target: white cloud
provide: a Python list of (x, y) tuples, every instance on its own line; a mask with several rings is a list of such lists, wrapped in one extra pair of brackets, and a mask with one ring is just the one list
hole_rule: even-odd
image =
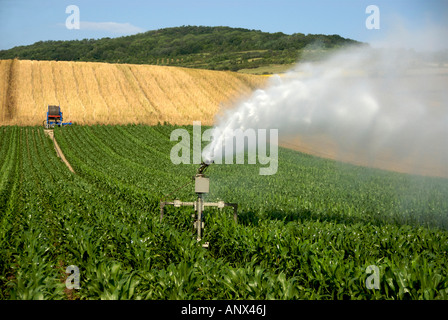
[(98, 22), (80, 21), (80, 30), (89, 30), (102, 31), (106, 31), (117, 34), (133, 34), (142, 32), (146, 31), (141, 28), (133, 25), (129, 23), (105, 22)]

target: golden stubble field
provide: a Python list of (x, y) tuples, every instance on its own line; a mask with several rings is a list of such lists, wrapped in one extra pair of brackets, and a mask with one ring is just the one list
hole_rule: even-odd
[(228, 72), (191, 69), (174, 67), (143, 65), (97, 63), (91, 62), (41, 61), (14, 60), (0, 60), (0, 98), (1, 104), (0, 125), (41, 125), (46, 115), (47, 105), (60, 105), (64, 115), (64, 121), (71, 121), (78, 124), (119, 124), (138, 123), (150, 125), (167, 122), (186, 126), (194, 121), (201, 121), (205, 125), (212, 125), (215, 116), (221, 107), (227, 107), (248, 95), (255, 89), (264, 86), (266, 82), (265, 77)]

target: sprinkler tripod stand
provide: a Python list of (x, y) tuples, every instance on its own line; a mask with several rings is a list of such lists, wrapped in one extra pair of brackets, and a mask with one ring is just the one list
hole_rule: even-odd
[[(197, 200), (193, 202), (183, 202), (179, 200), (175, 200), (171, 202), (161, 201), (160, 204), (160, 221), (162, 221), (164, 214), (164, 210), (165, 206), (169, 205), (173, 205), (175, 207), (188, 206), (192, 206), (196, 212), (197, 216), (194, 226), (197, 230), (197, 241), (200, 242), (202, 241), (202, 232), (204, 227), (203, 216), (204, 207), (216, 207), (220, 209), (227, 207), (233, 207), (234, 217), (235, 224), (237, 221), (237, 212), (238, 204), (234, 203), (225, 203), (224, 201), (212, 202), (205, 202), (203, 198), (205, 194), (209, 193), (209, 178), (204, 175), (204, 173), (207, 168), (212, 162), (208, 163), (202, 162), (196, 174), (193, 178), (195, 182), (195, 192), (197, 195)], [(205, 248), (209, 248), (209, 243), (205, 242), (201, 245)], [(193, 213), (193, 217), (195, 216)]]

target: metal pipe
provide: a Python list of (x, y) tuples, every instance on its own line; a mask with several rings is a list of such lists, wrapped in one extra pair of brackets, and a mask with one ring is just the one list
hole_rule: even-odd
[(161, 201), (160, 204), (160, 220), (162, 221), (164, 214), (164, 207), (167, 205), (172, 205), (175, 207), (187, 206), (191, 206), (195, 207), (195, 210), (198, 211), (199, 206), (201, 209), (201, 213), (203, 212), (203, 208), (206, 207), (216, 207), (220, 208), (225, 207), (233, 207), (234, 215), (234, 220), (237, 224), (237, 218), (238, 204), (236, 203), (211, 202), (204, 202), (202, 198), (203, 194), (198, 194), (199, 197), (200, 195), (200, 201), (198, 197), (198, 201), (194, 202), (182, 202), (178, 200), (173, 201), (169, 202)]
[(234, 212), (234, 219), (235, 223), (238, 223), (237, 213), (238, 209), (238, 204), (230, 204), (233, 206)]
[(162, 221), (164, 214), (164, 207), (166, 203), (161, 201), (160, 204), (160, 221)]
[(197, 210), (198, 218), (197, 223), (198, 235), (197, 240), (198, 242), (201, 241), (202, 235), (202, 219), (203, 203), (202, 194), (198, 194), (197, 206)]

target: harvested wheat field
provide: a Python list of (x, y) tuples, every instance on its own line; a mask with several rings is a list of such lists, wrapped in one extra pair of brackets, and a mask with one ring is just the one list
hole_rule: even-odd
[(200, 120), (205, 125), (211, 125), (220, 108), (232, 105), (236, 101), (251, 93), (255, 89), (263, 86), (267, 82), (265, 77), (228, 72), (146, 65), (114, 64), (86, 62), (5, 60), (0, 60), (0, 98), (1, 104), (0, 125), (42, 125), (48, 105), (60, 105), (64, 115), (64, 121), (71, 121), (78, 124), (124, 124), (131, 123), (154, 124), (167, 122), (173, 124), (192, 124), (192, 121)]

